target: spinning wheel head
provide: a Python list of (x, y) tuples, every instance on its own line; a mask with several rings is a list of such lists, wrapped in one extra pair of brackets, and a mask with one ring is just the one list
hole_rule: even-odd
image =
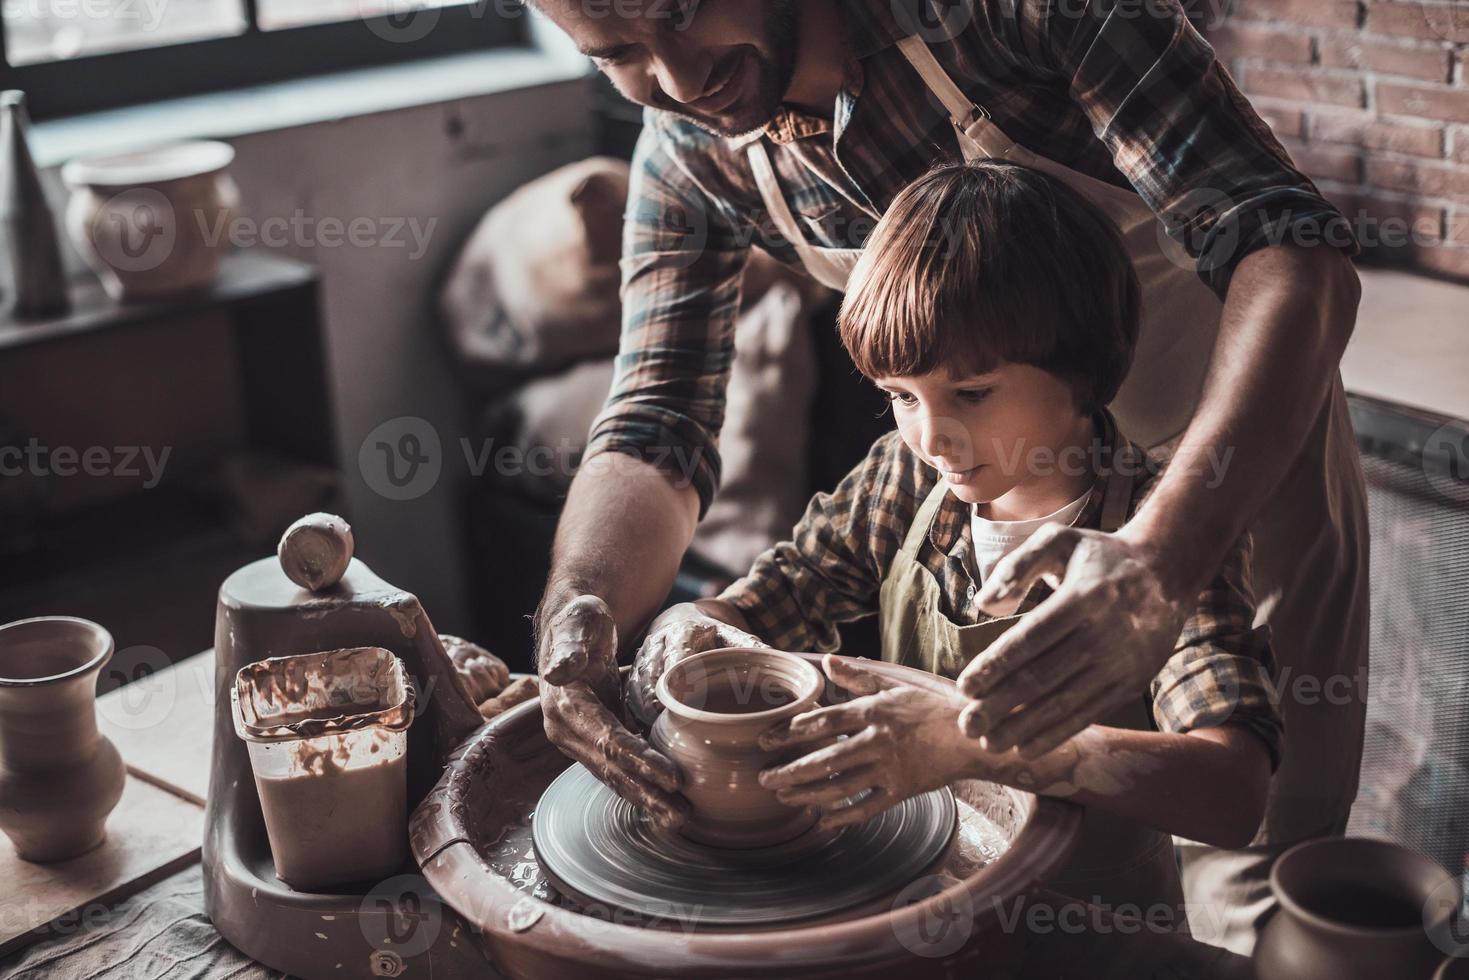
[(956, 804), (947, 788), (903, 801), (864, 824), (814, 839), (815, 830), (795, 840), (765, 848), (734, 850), (712, 847), (658, 831), (639, 810), (614, 794), (581, 765), (573, 765), (549, 786), (535, 810), (532, 827), (535, 852), (542, 869), (564, 895), (588, 909), (607, 908), (635, 913), (648, 924), (705, 927), (745, 927), (827, 916), (893, 893), (926, 871), (945, 851), (956, 825)]

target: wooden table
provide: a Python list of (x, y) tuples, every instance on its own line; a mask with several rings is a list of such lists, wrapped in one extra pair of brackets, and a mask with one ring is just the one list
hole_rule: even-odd
[(21, 861), (7, 837), (0, 836), (0, 881), (6, 884), (7, 900), (0, 921), (0, 955), (10, 954), (38, 940), (76, 929), (107, 907), (199, 861), (203, 832), (203, 806), (207, 793), (212, 725), (214, 660), (212, 652), (197, 655), (98, 698), (99, 728), (114, 742), (127, 765), (128, 775), (122, 798), (108, 820), (106, 843), (81, 857), (50, 865)]

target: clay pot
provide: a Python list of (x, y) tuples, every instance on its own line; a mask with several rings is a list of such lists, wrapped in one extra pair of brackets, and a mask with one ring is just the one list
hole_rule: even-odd
[(692, 805), (692, 814), (682, 832), (692, 840), (713, 846), (742, 849), (766, 846), (789, 841), (813, 827), (816, 815), (784, 805), (758, 783), (759, 770), (790, 754), (764, 751), (758, 747), (758, 736), (773, 726), (815, 707), (824, 686), (822, 674), (811, 664), (791, 654), (765, 649), (730, 648), (704, 652), (680, 661), (666, 671), (657, 684), (657, 696), (665, 709), (652, 728), (651, 743), (679, 764), (684, 776), (683, 792)]
[(125, 779), (124, 763), (113, 744), (97, 730), (95, 703), (96, 677), (113, 654), (113, 638), (98, 624), (70, 617), (49, 617), (16, 621), (0, 628), (0, 825), (23, 859), (40, 862), (60, 861), (85, 853), (104, 842), (106, 818), (121, 797)]
[(239, 190), (225, 169), (233, 159), (233, 148), (222, 142), (199, 141), (169, 145), (135, 153), (75, 161), (62, 168), (62, 179), (72, 191), (65, 216), (68, 232), (111, 296), (119, 300), (143, 299), (203, 289), (215, 282), (221, 260), (230, 248), (230, 227), (238, 207)]
[(1281, 907), (1265, 927), (1253, 955), (1258, 980), (1377, 980), (1386, 976), (1401, 980), (1429, 980), (1445, 955), (1433, 938), (1445, 939), (1455, 900), (1444, 901), (1444, 895), (1458, 895), (1453, 878), (1432, 860), (1405, 847), (1380, 840), (1329, 838), (1305, 842), (1286, 851), (1273, 866), (1269, 883)]

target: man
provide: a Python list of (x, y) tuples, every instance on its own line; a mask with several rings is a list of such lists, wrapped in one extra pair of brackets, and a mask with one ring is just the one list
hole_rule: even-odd
[[(698, 5), (540, 0), (540, 6), (647, 115), (635, 162), (624, 248), (624, 327), (618, 377), (566, 503), (537, 625), (546, 731), (557, 745), (670, 826), (684, 811), (675, 767), (617, 721), (617, 655), (656, 613), (718, 478), (717, 446), (740, 271), (753, 244), (839, 288), (869, 230), (899, 191), (940, 161), (995, 155), (1052, 170), (1102, 205), (1125, 232), (1149, 312), (1133, 371), (1113, 408), (1138, 439), (1171, 463), (1146, 505), (1115, 535), (1066, 528), (1033, 538), (996, 566), (973, 600), (988, 614), (1006, 614), (1042, 579), (1055, 594), (963, 671), (966, 731), (997, 748), (1037, 754), (1078, 732), (1145, 685), (1171, 655), (1190, 601), (1244, 529), (1255, 531), (1258, 602), (1289, 680), (1365, 677), (1367, 596), (1364, 491), (1336, 367), (1354, 323), (1359, 287), (1347, 253), (1356, 246), (1341, 217), (1293, 166), (1173, 0), (1139, 3), (1038, 0), (706, 0)], [(1366, 691), (1346, 697), (1285, 699), (1285, 754), (1256, 845), (1235, 853), (1185, 846), (1185, 880), (1199, 937), (1247, 952), (1269, 907), (1268, 862), (1289, 842), (1343, 831), (1356, 789)], [(667, 659), (745, 639), (725, 626), (696, 618), (656, 624), (635, 667), (634, 707)], [(1128, 630), (1088, 630), (1091, 619), (1121, 613)]]

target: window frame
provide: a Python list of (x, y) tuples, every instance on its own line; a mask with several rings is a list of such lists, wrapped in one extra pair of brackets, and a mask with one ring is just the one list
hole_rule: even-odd
[[(316, 75), (491, 48), (528, 45), (529, 32), (523, 7), (514, 18), (500, 15), (503, 4), (484, 0), (409, 13), (268, 30), (258, 28), (256, 0), (241, 0), (248, 27), (241, 34), (16, 66), (10, 65), (6, 55), (4, 18), (0, 15), (0, 88), (25, 90), (30, 117), (37, 121), (193, 95), (217, 92)], [(425, 36), (412, 40), (392, 39), (404, 16), (420, 16), (435, 9), (439, 16)]]

